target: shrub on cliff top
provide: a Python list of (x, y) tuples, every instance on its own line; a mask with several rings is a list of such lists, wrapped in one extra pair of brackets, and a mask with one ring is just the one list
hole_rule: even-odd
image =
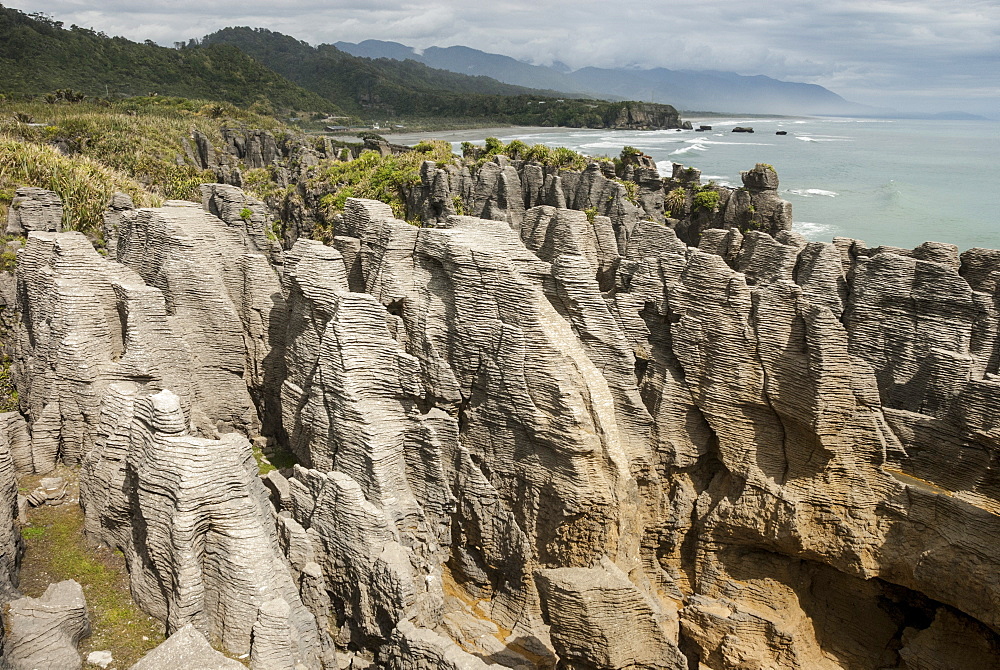
[(564, 169), (581, 171), (585, 169), (589, 162), (588, 157), (573, 150), (563, 147), (552, 148), (542, 144), (537, 144), (529, 146), (521, 140), (515, 139), (505, 146), (498, 138), (490, 137), (485, 139), (485, 145), (482, 149), (467, 142), (462, 142), (463, 156), (476, 158), (474, 167), (478, 168), (490, 160), (496, 155), (504, 155), (512, 159), (539, 163), (546, 166), (552, 166)]
[(696, 208), (708, 211), (713, 211), (718, 205), (720, 197), (718, 192), (713, 190), (703, 190), (695, 193), (693, 201)]
[[(310, 181), (310, 187), (327, 191), (319, 200), (323, 208), (322, 217), (325, 221), (331, 221), (333, 216), (343, 211), (347, 197), (375, 199), (389, 204), (397, 218), (408, 219), (405, 202), (406, 189), (420, 184), (420, 165), (428, 160), (441, 164), (455, 161), (448, 142), (422, 142), (412, 151), (397, 155), (383, 156), (373, 151), (365, 151), (357, 159), (348, 162), (324, 161)], [(328, 232), (322, 224), (317, 232), (322, 237)]]
[[(150, 96), (129, 99), (118, 102), (87, 102), (70, 105), (47, 105), (40, 103), (7, 103), (0, 107), (0, 134), (35, 144), (58, 144), (72, 153), (88, 157), (145, 185), (146, 189), (168, 198), (201, 200), (197, 185), (205, 181), (215, 181), (215, 176), (177, 159), (185, 156), (184, 140), (189, 140), (192, 129), (201, 130), (219, 150), (222, 145), (222, 130), (224, 126), (244, 125), (280, 133), (285, 128), (274, 119), (226, 105), (223, 115), (216, 119), (212, 108), (217, 105), (181, 98)], [(14, 120), (15, 113), (32, 116), (45, 126), (30, 126)]]

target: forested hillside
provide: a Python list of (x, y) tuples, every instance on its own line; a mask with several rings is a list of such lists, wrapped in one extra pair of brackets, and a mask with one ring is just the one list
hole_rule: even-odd
[(541, 91), (504, 84), (487, 77), (475, 77), (434, 69), (412, 60), (369, 59), (352, 56), (329, 45), (313, 46), (289, 36), (264, 29), (227, 28), (199, 40), (192, 39), (167, 49), (151, 42), (139, 43), (61, 22), (41, 14), (27, 14), (0, 5), (0, 94), (13, 98), (32, 96), (50, 101), (78, 101), (83, 96), (108, 100), (155, 95), (231, 103), (263, 113), (291, 110), (316, 113), (305, 118), (321, 118), (325, 114), (353, 117), (346, 125), (374, 121), (397, 123), (410, 120), (433, 120), (439, 125), (529, 125), (604, 128), (660, 128), (680, 125), (676, 111), (671, 106), (575, 99), (553, 91)]
[(121, 37), (112, 37), (74, 25), (67, 28), (62, 23), (38, 14), (30, 15), (0, 5), (0, 92), (9, 95), (43, 95), (58, 89), (72, 89), (90, 96), (112, 97), (157, 94), (224, 101), (244, 106), (259, 103), (267, 108), (338, 112), (339, 108), (331, 102), (290, 82), (232, 46), (222, 44), (199, 49), (174, 49), (161, 47), (151, 42), (137, 43)]
[[(488, 77), (474, 77), (432, 68), (412, 60), (372, 59), (356, 57), (327, 44), (314, 47), (293, 37), (261, 28), (238, 27), (224, 29), (188, 44), (188, 51), (225, 45), (235, 46), (288, 79), (336, 103), (349, 112), (365, 117), (478, 119), (489, 123), (576, 127), (617, 127), (623, 118), (631, 118), (627, 110), (635, 104), (578, 99), (563, 93), (530, 89), (501, 83)], [(677, 117), (671, 106), (661, 105), (656, 108), (662, 119)], [(677, 119), (658, 127), (673, 127)]]

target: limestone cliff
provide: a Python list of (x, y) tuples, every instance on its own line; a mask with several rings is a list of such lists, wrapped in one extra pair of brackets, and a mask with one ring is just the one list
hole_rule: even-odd
[[(43, 470), (56, 462), (82, 462), (81, 491), (89, 535), (124, 552), (137, 602), (174, 632), (198, 635), (262, 668), (534, 668), (663, 670), (992, 668), (1000, 666), (1000, 495), (993, 470), (1000, 441), (1000, 252), (929, 243), (912, 250), (868, 246), (859, 240), (808, 243), (788, 230), (773, 168), (757, 166), (705, 216), (658, 220), (628, 198), (598, 163), (573, 176), (499, 158), (472, 174), (425, 164), (423, 186), (434, 224), (420, 228), (395, 219), (385, 203), (350, 198), (329, 246), (302, 238), (283, 252), (266, 241), (266, 215), (232, 187), (206, 186), (204, 208), (120, 209), (115, 261), (100, 257), (79, 234), (33, 231), (18, 263), (18, 381), (31, 429), (30, 443), (11, 428), (9, 466)], [(299, 465), (257, 478), (251, 450), (266, 439), (293, 452)], [(696, 209), (698, 176), (681, 169), (655, 187)], [(768, 222), (766, 232), (731, 219), (750, 207)], [(476, 216), (451, 215), (446, 205), (458, 191)], [(655, 180), (641, 160), (629, 166), (642, 184)], [(6, 576), (18, 556), (2, 554)]]

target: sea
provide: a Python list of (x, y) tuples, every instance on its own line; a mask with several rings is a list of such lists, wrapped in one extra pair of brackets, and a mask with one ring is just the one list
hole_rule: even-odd
[[(774, 166), (780, 178), (779, 195), (793, 204), (794, 229), (810, 240), (829, 241), (837, 235), (864, 240), (870, 246), (885, 245), (912, 248), (926, 241), (951, 243), (963, 250), (974, 247), (1000, 249), (1000, 122), (813, 117), (803, 118), (686, 118), (695, 126), (711, 125), (712, 131), (627, 131), (516, 127), (390, 135), (392, 142), (410, 143), (429, 138), (451, 141), (459, 154), (462, 140), (479, 144), (492, 135), (506, 142), (517, 138), (529, 144), (567, 147), (592, 156), (617, 156), (624, 146), (634, 146), (654, 158), (662, 176), (670, 176), (673, 162), (701, 169), (703, 183), (710, 181), (729, 186), (741, 186), (740, 173), (761, 162)], [(752, 127), (755, 133), (732, 133), (735, 126)]]

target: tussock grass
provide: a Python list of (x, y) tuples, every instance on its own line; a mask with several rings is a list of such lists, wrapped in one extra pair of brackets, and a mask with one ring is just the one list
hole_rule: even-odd
[(199, 184), (216, 180), (213, 173), (201, 170), (189, 162), (184, 144), (195, 128), (204, 133), (219, 152), (222, 147), (222, 128), (244, 126), (272, 131), (279, 137), (289, 129), (274, 118), (222, 103), (153, 96), (114, 102), (102, 101), (51, 104), (34, 101), (0, 101), (0, 222), (4, 217), (17, 186), (35, 186), (55, 191), (63, 198), (65, 210), (63, 224), (66, 229), (82, 231), (99, 240), (103, 213), (114, 191), (128, 192), (138, 206), (157, 206), (165, 199), (200, 200)]
[(19, 140), (0, 133), (0, 221), (4, 221), (16, 188), (20, 186), (34, 186), (54, 191), (60, 195), (64, 203), (63, 229), (80, 231), (95, 239), (100, 238), (104, 212), (114, 192), (120, 191), (129, 194), (138, 206), (157, 206), (161, 200), (135, 180), (85, 156), (66, 157), (53, 147)]

